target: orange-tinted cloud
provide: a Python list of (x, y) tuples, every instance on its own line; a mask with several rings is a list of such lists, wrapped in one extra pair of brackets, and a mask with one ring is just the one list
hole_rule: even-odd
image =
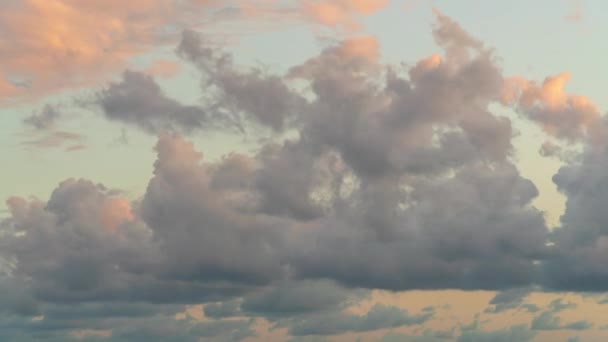
[[(127, 2), (115, 0), (58, 0), (54, 1), (40, 0), (22, 0), (3, 6), (0, 12), (0, 51), (4, 51), (0, 57), (1, 96), (35, 95), (51, 89), (60, 88), (86, 83), (122, 66), (130, 56), (141, 51), (154, 40), (155, 33), (172, 14), (172, 8), (167, 0), (136, 0)], [(10, 85), (13, 79), (25, 79), (27, 91)]]
[(435, 53), (417, 62), (415, 66), (410, 70), (410, 74), (413, 79), (415, 79), (424, 74), (440, 66), (443, 62), (441, 55)]
[(344, 27), (348, 29), (356, 29), (358, 26), (354, 18), (359, 15), (369, 15), (374, 13), (387, 6), (389, 1), (383, 0), (303, 0), (302, 4), (306, 13), (314, 20), (323, 25), (334, 27)]
[(123, 68), (131, 57), (148, 51), (157, 44), (166, 41), (168, 25), (188, 26), (193, 17), (191, 13), (196, 10), (198, 20), (205, 15), (207, 7), (223, 1), (189, 0), (178, 2), (167, 0), (134, 0), (130, 1), (112, 0), (16, 0), (0, 4), (0, 102), (47, 94), (48, 92), (77, 87), (104, 80)]
[[(0, 103), (43, 95), (56, 91), (91, 85), (106, 80), (124, 67), (132, 56), (147, 52), (157, 44), (167, 41), (167, 28), (171, 25), (175, 28), (192, 26), (209, 12), (209, 6), (221, 6), (230, 2), (223, 0), (186, 0), (178, 2), (171, 0), (135, 0), (131, 1), (113, 0), (16, 0), (0, 3)], [(374, 13), (386, 5), (389, 0), (299, 0), (296, 12), (304, 12), (307, 18), (328, 26), (355, 26), (354, 16)], [(263, 16), (272, 9), (286, 8), (276, 0), (254, 0), (241, 5), (244, 16)], [(152, 71), (167, 76), (174, 71), (169, 64), (158, 64), (153, 66)]]
[(123, 224), (134, 220), (134, 216), (132, 212), (131, 207), (129, 203), (126, 199), (117, 197), (107, 198), (101, 210), (101, 223), (105, 230), (109, 232), (115, 232), (118, 227)]
[(378, 41), (375, 37), (371, 36), (362, 36), (346, 40), (341, 42), (340, 49), (345, 55), (356, 58), (360, 58), (366, 60), (370, 62), (375, 62), (379, 59), (380, 53), (380, 46)]
[(178, 73), (179, 69), (179, 65), (173, 61), (165, 60), (156, 60), (148, 66), (145, 70), (146, 73), (154, 76), (158, 76), (164, 78), (170, 78), (174, 76)]
[(547, 133), (562, 138), (574, 139), (586, 136), (596, 140), (603, 139), (605, 132), (601, 129), (599, 108), (585, 96), (568, 94), (564, 89), (571, 77), (569, 73), (563, 72), (556, 75), (547, 77), (541, 84), (533, 81), (529, 81), (521, 77), (512, 77), (505, 80), (501, 101), (505, 104), (515, 105), (533, 120), (538, 122)]
[(569, 0), (569, 4), (570, 8), (569, 12), (565, 17), (566, 20), (575, 23), (579, 23), (583, 21), (585, 14), (584, 5), (583, 0)]

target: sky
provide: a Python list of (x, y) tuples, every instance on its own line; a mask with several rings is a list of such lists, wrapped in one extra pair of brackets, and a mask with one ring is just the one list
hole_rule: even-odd
[(0, 341), (268, 341), (543, 342), (606, 341), (608, 334), (608, 213), (608, 123), (605, 116), (608, 69), (602, 68), (608, 24), (601, 15), (608, 10), (606, 1), (564, 0), (513, 1), (449, 0), (0, 0), (0, 232)]

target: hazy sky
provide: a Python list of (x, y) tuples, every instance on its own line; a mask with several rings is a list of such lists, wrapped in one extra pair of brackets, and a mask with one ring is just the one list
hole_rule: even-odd
[(596, 0), (481, 1), (365, 0), (0, 0), (0, 199), (0, 341), (458, 341), (605, 341), (608, 336), (608, 222), (608, 127), (604, 117), (608, 104), (604, 97), (608, 70), (601, 67), (606, 51), (608, 2)]

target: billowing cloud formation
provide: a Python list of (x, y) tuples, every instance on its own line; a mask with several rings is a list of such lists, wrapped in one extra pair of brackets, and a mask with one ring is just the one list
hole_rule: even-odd
[[(521, 306), (530, 285), (563, 290), (598, 290), (606, 288), (605, 213), (606, 192), (600, 189), (606, 174), (606, 150), (594, 129), (603, 127), (594, 107), (582, 98), (564, 93), (565, 76), (546, 79), (542, 86), (521, 81), (505, 99), (505, 80), (491, 50), (439, 11), (432, 35), (444, 52), (424, 58), (408, 70), (380, 63), (379, 42), (372, 37), (355, 37), (325, 48), (321, 53), (277, 76), (236, 67), (230, 55), (207, 44), (203, 35), (185, 30), (176, 53), (200, 71), (204, 103), (188, 106), (168, 97), (149, 74), (128, 71), (96, 93), (95, 102), (105, 116), (158, 136), (154, 173), (143, 196), (130, 202), (122, 194), (86, 180), (70, 179), (60, 183), (47, 201), (10, 198), (8, 218), (1, 222), (0, 258), (6, 266), (0, 284), (11, 297), (0, 296), (0, 311), (11, 314), (2, 324), (12, 332), (20, 327), (65, 332), (87, 329), (112, 330), (112, 339), (129, 340), (178, 335), (184, 341), (205, 337), (238, 340), (252, 335), (253, 318), (262, 318), (295, 335), (329, 335), (417, 325), (431, 319), (433, 311), (412, 315), (399, 308), (379, 305), (360, 315), (346, 309), (372, 289), (399, 290), (422, 289), (471, 289), (504, 290), (491, 301), (496, 313)], [(587, 139), (586, 152), (578, 163), (564, 166), (553, 180), (568, 197), (568, 208), (558, 231), (548, 232), (541, 212), (530, 205), (539, 193), (532, 182), (522, 177), (512, 161), (512, 122), (491, 112), (492, 104), (513, 104), (560, 139)], [(249, 155), (233, 153), (211, 163), (181, 134), (219, 127), (246, 129), (253, 126), (285, 138), (264, 140), (258, 151)], [(496, 332), (464, 331), (458, 341), (528, 341), (536, 334), (523, 326)], [(184, 304), (203, 304), (204, 321), (174, 319)], [(67, 305), (76, 305), (72, 314), (106, 313), (103, 318), (65, 319)], [(536, 327), (564, 327), (551, 316), (540, 314)], [(36, 116), (30, 124), (43, 127), (55, 117), (52, 113)], [(561, 125), (560, 114), (576, 122), (576, 127)], [(22, 316), (42, 315), (40, 325)], [(373, 11), (376, 7), (353, 7), (352, 11)], [(304, 84), (304, 93), (292, 84)], [(569, 328), (585, 328), (577, 323)]]
[(545, 131), (551, 135), (572, 140), (584, 139), (588, 137), (596, 142), (605, 139), (605, 129), (602, 123), (598, 108), (585, 96), (567, 94), (564, 88), (571, 76), (565, 72), (546, 78), (540, 85), (535, 82), (531, 82), (519, 77), (508, 78), (505, 82), (505, 88), (503, 94), (503, 103), (516, 103), (517, 107), (522, 111), (532, 120), (538, 122)]
[(604, 291), (608, 283), (608, 275), (605, 268), (601, 266), (608, 257), (605, 246), (608, 237), (606, 230), (608, 222), (602, 203), (608, 198), (608, 192), (603, 190), (603, 184), (608, 181), (606, 175), (608, 162), (606, 144), (588, 145), (582, 156), (570, 164), (563, 166), (553, 178), (559, 190), (567, 196), (566, 210), (561, 219), (562, 227), (554, 232), (553, 239), (555, 244), (553, 256), (544, 265), (547, 285), (555, 289), (570, 289), (590, 291)]
[[(440, 45), (446, 49), (445, 61), (435, 56), (420, 62), (407, 74), (378, 63), (378, 43), (372, 38), (352, 39), (326, 49), (320, 55), (292, 68), (285, 77), (272, 78), (233, 69), (229, 57), (211, 50), (194, 34), (186, 31), (178, 52), (207, 73), (208, 81), (220, 90), (220, 98), (235, 96), (231, 103), (256, 122), (279, 130), (290, 116), (299, 135), (284, 142), (265, 145), (256, 156), (231, 155), (218, 164), (204, 164), (201, 155), (179, 135), (161, 133), (157, 147), (158, 156), (154, 175), (139, 206), (138, 218), (122, 204), (109, 207), (120, 212), (111, 218), (128, 218), (128, 226), (142, 224), (138, 245), (148, 241), (163, 257), (147, 258), (146, 263), (156, 262), (160, 273), (185, 280), (203, 279), (260, 285), (288, 275), (307, 278), (332, 278), (346, 285), (395, 289), (424, 288), (499, 288), (531, 283), (535, 268), (534, 261), (543, 255), (546, 233), (541, 213), (528, 206), (537, 193), (533, 183), (522, 178), (507, 157), (511, 154), (511, 122), (493, 115), (487, 107), (501, 95), (503, 80), (490, 52), (448, 18), (441, 15), (434, 32)], [(127, 71), (121, 82), (112, 83), (99, 93), (99, 103), (108, 117), (139, 125), (153, 133), (174, 127), (195, 129), (205, 114), (167, 98), (149, 76)], [(283, 98), (298, 103), (298, 110), (285, 117), (263, 116), (270, 113), (283, 113), (292, 106), (276, 101), (263, 108), (247, 99), (248, 90), (238, 91), (242, 88), (267, 92), (262, 98)], [(85, 187), (76, 194), (98, 193), (91, 185), (66, 183), (60, 186), (49, 202), (73, 207), (55, 198), (69, 189)], [(305, 100), (285, 85), (291, 78), (309, 83), (312, 97)], [(99, 228), (91, 231), (121, 231), (114, 222), (111, 229), (104, 229), (100, 201), (93, 217), (99, 217)], [(21, 204), (41, 211), (54, 210), (55, 205)], [(73, 211), (66, 212), (66, 219), (50, 220), (59, 226), (70, 221)]]

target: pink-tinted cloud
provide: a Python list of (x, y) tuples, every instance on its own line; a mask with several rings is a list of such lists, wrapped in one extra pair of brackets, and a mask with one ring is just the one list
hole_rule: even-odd
[(64, 131), (45, 131), (36, 135), (33, 139), (26, 140), (21, 143), (26, 148), (40, 149), (59, 148), (68, 145), (65, 149), (67, 151), (74, 151), (86, 148), (82, 143), (85, 139), (83, 135), (76, 133)]
[(100, 220), (104, 229), (110, 232), (115, 232), (120, 225), (133, 221), (134, 217), (129, 203), (126, 199), (118, 197), (111, 197), (106, 199), (101, 209)]
[(522, 77), (513, 77), (506, 79), (501, 99), (504, 104), (514, 105), (532, 120), (540, 124), (545, 132), (558, 138), (573, 139), (578, 139), (587, 137), (597, 142), (604, 139), (605, 131), (600, 123), (601, 118), (599, 110), (591, 100), (584, 96), (566, 93), (565, 87), (571, 76), (568, 72), (564, 72), (548, 77), (540, 84), (534, 81), (530, 81)]
[(331, 1), (325, 0), (302, 0), (302, 6), (309, 17), (321, 24), (332, 27), (343, 27), (347, 29), (354, 29), (358, 28), (356, 17), (362, 15), (370, 15), (380, 10), (388, 5), (389, 0), (335, 0)]
[(579, 23), (583, 21), (585, 15), (584, 2), (583, 0), (568, 0), (570, 9), (568, 13), (565, 17), (567, 21), (575, 23)]
[(341, 52), (348, 56), (355, 58), (360, 58), (366, 60), (370, 62), (377, 62), (379, 58), (380, 52), (380, 48), (378, 40), (374, 37), (370, 36), (363, 36), (341, 42), (340, 48)]
[(176, 75), (179, 71), (179, 65), (175, 62), (167, 60), (156, 60), (149, 65), (145, 70), (146, 73), (154, 76), (158, 76), (162, 78), (170, 78)]
[[(155, 33), (173, 14), (174, 9), (167, 0), (137, 0), (128, 2), (113, 0), (96, 0), (88, 1), (66, 0), (51, 1), (39, 0), (22, 0), (3, 5), (0, 14), (0, 50), (4, 52), (0, 55), (1, 97), (38, 94), (53, 89), (88, 83), (122, 66), (130, 56), (143, 50), (155, 39)], [(27, 80), (27, 91), (20, 90), (10, 83), (15, 79)]]
[[(0, 95), (0, 102), (34, 97), (65, 89), (76, 88), (93, 84), (113, 76), (125, 66), (131, 57), (144, 53), (166, 40), (167, 36), (161, 33), (167, 26), (185, 27), (194, 26), (204, 15), (211, 15), (210, 6), (221, 7), (230, 3), (225, 0), (187, 0), (180, 2), (168, 0), (135, 0), (126, 2), (117, 0), (58, 0), (54, 1), (40, 0), (18, 0), (0, 4)], [(304, 15), (307, 19), (329, 26), (339, 26), (355, 28), (355, 16), (372, 14), (387, 5), (388, 0), (345, 0), (329, 1), (299, 0), (296, 7), (286, 7), (276, 0), (255, 0), (240, 6), (239, 16), (247, 17), (266, 18), (269, 12), (297, 13), (300, 18)], [(176, 71), (174, 66), (165, 62), (156, 62), (149, 71), (167, 78)]]

